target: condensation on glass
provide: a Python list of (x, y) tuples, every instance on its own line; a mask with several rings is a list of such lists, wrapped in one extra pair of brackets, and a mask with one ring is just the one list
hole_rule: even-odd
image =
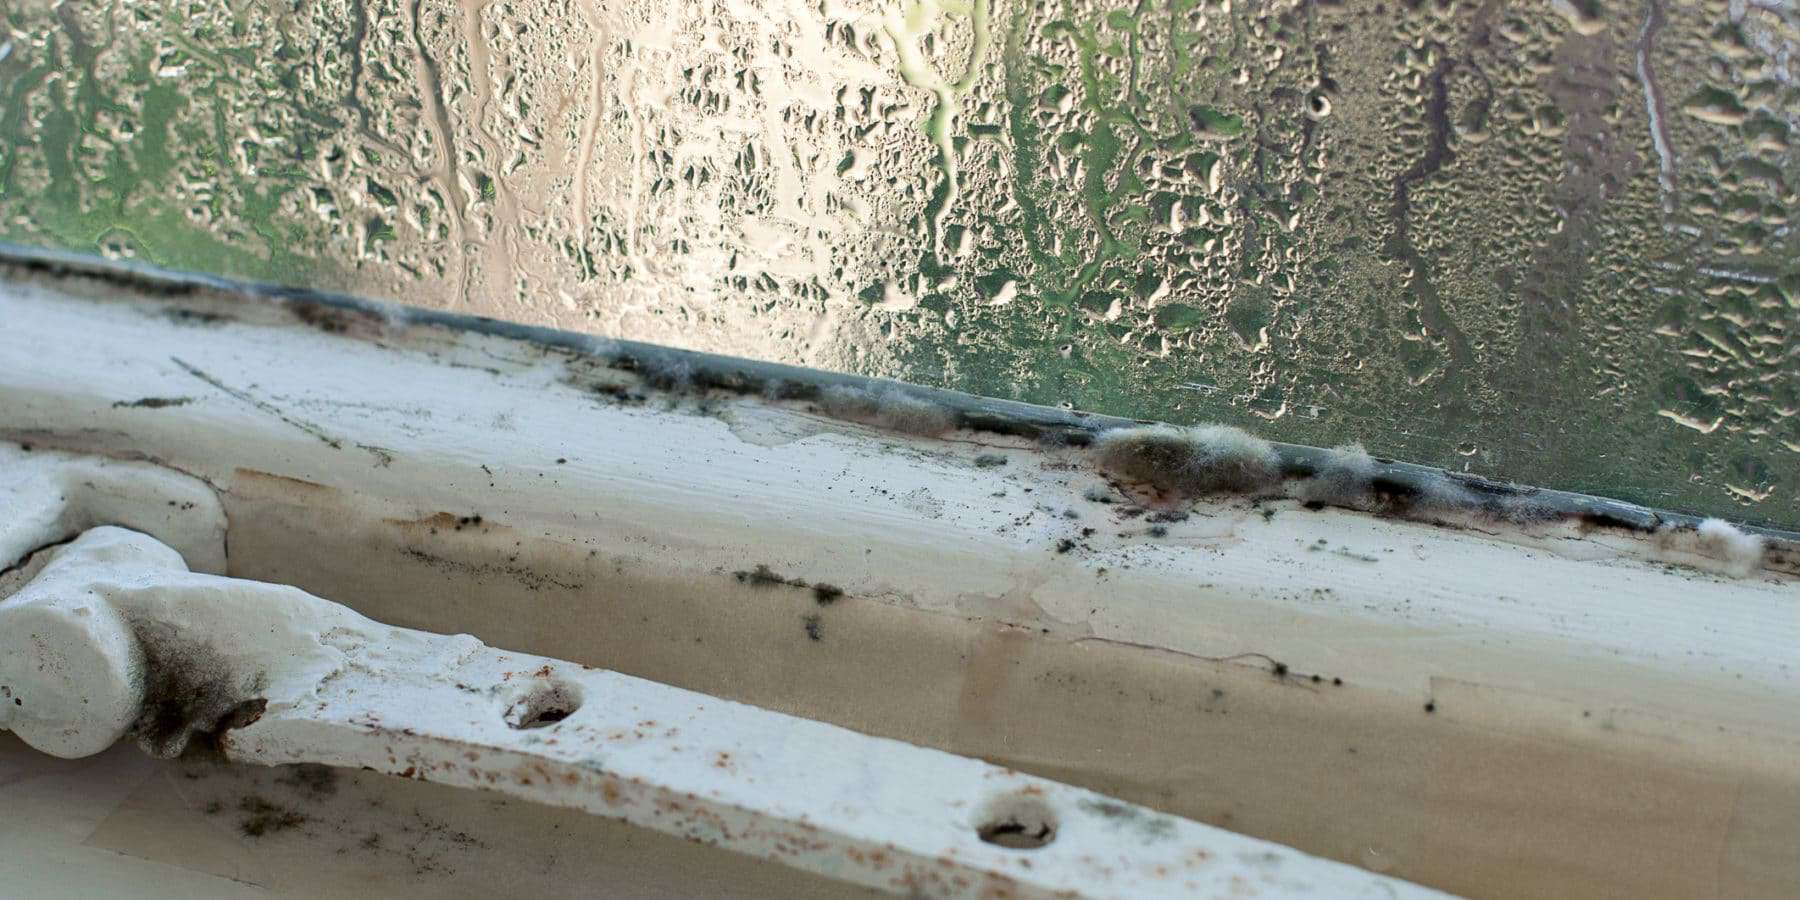
[(1272, 438), (1324, 445), (1359, 439), (1379, 454), (1753, 521), (1800, 524), (1800, 247), (1794, 231), (1800, 13), (1792, 2), (1226, 3), (1191, 0), (857, 0), (402, 0), (63, 2), (0, 0), (0, 205), (4, 237), (181, 267), (365, 293), (412, 303), (1138, 417), (1238, 422)]

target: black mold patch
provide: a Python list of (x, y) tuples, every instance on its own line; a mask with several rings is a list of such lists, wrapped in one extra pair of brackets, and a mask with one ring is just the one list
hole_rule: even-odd
[(1090, 486), (1083, 491), (1083, 498), (1090, 502), (1109, 505), (1117, 502), (1117, 498), (1105, 489), (1098, 486)]
[(285, 301), (290, 313), (303, 324), (329, 334), (362, 337), (378, 337), (385, 334), (390, 324), (385, 316), (373, 309), (317, 302), (308, 298), (292, 298)]
[(144, 709), (133, 729), (141, 747), (152, 756), (169, 759), (181, 754), (196, 735), (214, 735), (255, 722), (266, 706), (266, 699), (256, 696), (264, 688), (265, 674), (260, 671), (242, 671), (212, 646), (182, 639), (173, 626), (165, 623), (151, 623), (136, 626), (136, 636), (145, 653), (147, 679)]
[(816, 614), (804, 616), (803, 621), (804, 630), (808, 638), (812, 641), (818, 642), (822, 640), (822, 620), (820, 616)]
[(165, 315), (172, 322), (182, 325), (205, 326), (216, 326), (236, 321), (234, 317), (225, 314), (178, 308), (166, 310)]
[(240, 814), (239, 831), (247, 837), (261, 837), (269, 834), (298, 828), (307, 822), (307, 816), (294, 809), (274, 803), (262, 797), (246, 796), (241, 800), (239, 808)]
[(768, 587), (785, 586), (799, 588), (808, 588), (808, 583), (799, 579), (790, 579), (775, 572), (766, 564), (758, 563), (753, 570), (739, 570), (733, 573), (733, 577), (739, 582), (755, 587)]
[[(510, 558), (505, 565), (473, 563), (438, 555), (415, 548), (408, 548), (403, 551), (409, 558), (446, 574), (454, 574), (460, 577), (475, 577), (479, 578), (502, 577), (516, 581), (533, 591), (541, 591), (547, 588), (555, 588), (567, 591), (582, 590), (583, 584), (556, 579), (533, 567), (515, 564)], [(473, 525), (476, 517), (470, 517)]]
[(1601, 511), (1588, 511), (1578, 515), (1577, 520), (1582, 527), (1592, 529), (1616, 529), (1628, 531), (1640, 530), (1636, 521), (1603, 510)]
[(845, 592), (842, 588), (826, 583), (818, 583), (813, 586), (814, 599), (821, 605), (830, 605), (843, 596)]
[(182, 396), (184, 397), (147, 397), (132, 401), (119, 401), (112, 404), (112, 408), (158, 409), (183, 406), (193, 402), (195, 398)]
[(289, 773), (279, 781), (305, 795), (315, 798), (330, 796), (337, 792), (338, 770), (330, 766), (308, 763), (287, 767)]
[(1164, 840), (1175, 836), (1176, 822), (1170, 817), (1148, 812), (1111, 800), (1084, 799), (1076, 803), (1079, 807), (1091, 813), (1123, 823), (1129, 824), (1138, 829), (1143, 839), (1148, 842)]

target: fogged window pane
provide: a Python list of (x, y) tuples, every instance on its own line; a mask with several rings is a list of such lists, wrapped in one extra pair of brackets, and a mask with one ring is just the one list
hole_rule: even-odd
[(1177, 0), (1031, 2), (405, 0), (9, 2), (0, 67), (0, 209), (7, 238), (710, 350), (847, 370), (1136, 417), (1238, 422), (1272, 438), (1322, 445), (1360, 439), (1380, 454), (1754, 521), (1800, 524), (1800, 380), (1795, 379), (1800, 259), (1794, 232), (1800, 13), (1782, 3), (1224, 3)]

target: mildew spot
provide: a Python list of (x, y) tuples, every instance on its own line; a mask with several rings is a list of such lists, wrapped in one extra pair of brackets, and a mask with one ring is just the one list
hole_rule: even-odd
[(831, 417), (865, 424), (900, 433), (924, 437), (937, 437), (957, 428), (957, 417), (953, 411), (939, 404), (899, 388), (876, 391), (855, 387), (837, 385), (820, 390), (818, 401), (820, 411)]
[(1366, 508), (1372, 500), (1371, 484), (1375, 469), (1375, 461), (1359, 442), (1336, 447), (1328, 453), (1326, 461), (1312, 477), (1300, 481), (1295, 494), (1303, 503)]
[(1112, 429), (1099, 435), (1090, 451), (1100, 468), (1119, 477), (1144, 485), (1165, 496), (1198, 497), (1222, 493), (1254, 493), (1266, 491), (1280, 484), (1280, 460), (1270, 443), (1234, 427), (1213, 424), (1189, 428), (1164, 425)]
[(1696, 525), (1665, 525), (1656, 532), (1655, 543), (1657, 555), (1665, 561), (1695, 565), (1736, 577), (1747, 577), (1761, 567), (1766, 550), (1766, 539), (1759, 535), (1747, 533), (1721, 519), (1709, 518)]

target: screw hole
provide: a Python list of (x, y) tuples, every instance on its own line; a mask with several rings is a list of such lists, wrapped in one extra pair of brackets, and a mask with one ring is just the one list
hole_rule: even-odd
[(503, 715), (505, 722), (513, 729), (534, 729), (552, 726), (566, 719), (581, 708), (581, 699), (579, 691), (575, 686), (561, 682), (552, 681), (533, 686), (529, 693), (510, 704)]
[(986, 805), (975, 829), (980, 841), (1007, 849), (1032, 850), (1046, 846), (1054, 841), (1057, 833), (1057, 820), (1049, 806), (1036, 796), (1012, 794), (995, 798)]

